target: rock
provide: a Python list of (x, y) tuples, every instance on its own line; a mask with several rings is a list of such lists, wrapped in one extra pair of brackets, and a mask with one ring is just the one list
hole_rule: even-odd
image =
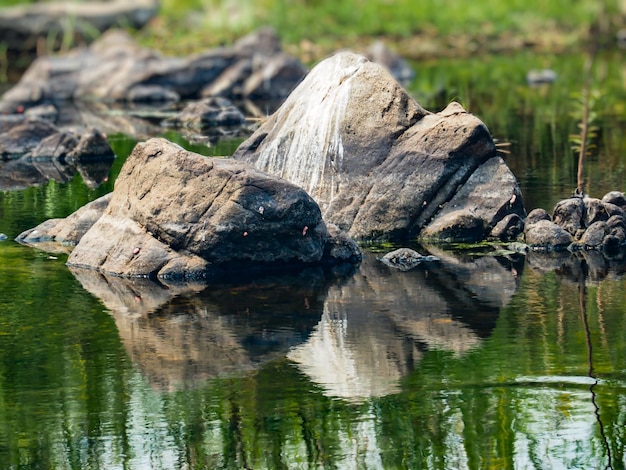
[(552, 220), (559, 226), (568, 232), (573, 236), (582, 228), (585, 228), (584, 219), (585, 208), (583, 199), (578, 197), (572, 197), (558, 202), (554, 208)]
[(606, 221), (610, 216), (607, 209), (602, 201), (598, 199), (594, 198), (584, 198), (583, 201), (585, 210), (584, 215), (583, 223), (585, 228), (591, 227), (595, 222), (602, 221)]
[(605, 237), (610, 233), (610, 229), (606, 222), (602, 221), (597, 221), (592, 224), (587, 228), (577, 244), (581, 245), (587, 249), (595, 249), (600, 248), (603, 243)]
[(381, 262), (390, 267), (405, 271), (411, 270), (423, 262), (430, 262), (440, 260), (435, 256), (430, 255), (426, 256), (422, 255), (416, 251), (408, 248), (399, 248), (383, 256), (380, 260)]
[(409, 65), (407, 61), (388, 48), (383, 41), (378, 40), (371, 44), (365, 51), (365, 55), (370, 60), (385, 66), (396, 79), (397, 80), (404, 85), (408, 84), (415, 78), (415, 72)]
[(28, 158), (36, 160), (46, 159), (51, 160), (58, 159), (72, 163), (109, 160), (114, 159), (114, 154), (105, 137), (101, 132), (93, 128), (83, 129), (79, 132), (77, 131), (61, 130), (51, 123), (45, 120), (27, 118), (23, 120), (16, 120), (16, 125), (10, 128), (5, 124), (7, 131), (0, 133), (0, 159), (7, 160), (19, 158)]
[[(154, 51), (142, 48), (127, 33), (117, 30), (111, 30), (104, 34), (90, 46), (73, 50), (65, 54), (37, 58), (23, 76), (19, 83), (5, 93), (0, 104), (0, 112), (13, 112), (20, 107), (26, 109), (44, 103), (96, 99), (110, 102), (139, 101), (177, 101), (181, 99), (199, 99), (203, 89), (211, 87), (214, 82), (220, 82), (220, 95), (229, 97), (236, 95), (241, 98), (257, 99), (262, 98), (284, 99), (306, 72), (305, 68), (294, 58), (268, 45), (272, 40), (279, 41), (274, 30), (263, 29), (251, 35), (242, 43), (237, 43), (230, 47), (221, 47), (188, 57), (166, 57)], [(223, 74), (229, 74), (231, 66), (251, 72), (236, 83), (224, 84)], [(253, 49), (254, 40), (261, 38), (258, 49)]]
[(85, 205), (69, 216), (65, 218), (53, 219), (49, 219), (36, 227), (23, 232), (15, 239), (20, 243), (33, 246), (48, 252), (54, 244), (65, 246), (67, 248), (63, 250), (52, 249), (55, 251), (65, 251), (69, 253), (73, 247), (77, 244), (83, 236), (103, 214), (111, 199), (113, 193), (109, 193)]
[(506, 242), (515, 240), (519, 234), (523, 232), (524, 226), (524, 222), (520, 216), (516, 214), (509, 214), (500, 220), (493, 228), (489, 236), (495, 239)]
[(264, 122), (256, 132), (238, 148), (233, 157), (254, 164), (258, 169), (281, 177), (305, 189), (319, 204), (325, 220), (338, 226), (357, 239), (407, 239), (425, 234), (431, 238), (455, 236), (484, 239), (499, 221), (510, 213), (525, 217), (520, 191), (513, 175), (496, 153), (494, 144), (485, 125), (454, 102), (438, 114), (428, 112), (412, 99), (386, 68), (354, 53), (341, 52), (319, 63), (298, 86), (278, 110)]
[(27, 119), (23, 121), (0, 135), (0, 159), (7, 160), (27, 156), (45, 139), (58, 132), (58, 129), (52, 124), (47, 121)]
[(47, 47), (58, 48), (66, 36), (77, 42), (87, 42), (111, 27), (123, 25), (138, 30), (157, 14), (159, 6), (155, 0), (141, 0), (130, 2), (118, 0), (96, 2), (48, 2), (36, 3), (5, 8), (0, 8), (0, 43), (5, 43), (9, 52), (34, 52), (40, 47), (39, 43), (44, 40)]
[(8, 239), (8, 236), (6, 234), (2, 233), (0, 233), (0, 241), (4, 241)]
[(181, 112), (165, 121), (166, 125), (181, 127), (192, 127), (202, 129), (209, 127), (228, 126), (237, 126), (241, 125), (245, 122), (245, 118), (243, 114), (238, 108), (234, 106), (230, 100), (220, 97), (212, 97), (188, 104)]
[(541, 208), (536, 208), (531, 211), (526, 218), (525, 225), (531, 225), (541, 220), (546, 220), (550, 221), (552, 220), (551, 216), (547, 212), (547, 211)]
[(535, 249), (540, 248), (551, 250), (558, 250), (567, 248), (573, 241), (572, 235), (567, 231), (552, 221), (546, 220), (540, 220), (532, 224), (526, 224), (524, 235), (526, 243)]
[[(163, 139), (153, 139), (137, 145), (125, 163), (116, 182), (115, 189), (104, 213), (82, 237), (68, 258), (69, 266), (97, 269), (106, 273), (125, 276), (149, 276), (186, 279), (202, 278), (210, 269), (239, 270), (253, 266), (268, 267), (316, 265), (360, 261), (360, 251), (354, 242), (330, 233), (322, 219), (319, 207), (304, 191), (283, 180), (262, 173), (242, 163), (228, 159), (210, 158), (191, 153)], [(329, 242), (342, 249), (333, 250)]]
[(613, 204), (625, 210), (626, 210), (626, 197), (623, 192), (617, 191), (612, 191), (603, 196), (602, 202), (607, 203)]

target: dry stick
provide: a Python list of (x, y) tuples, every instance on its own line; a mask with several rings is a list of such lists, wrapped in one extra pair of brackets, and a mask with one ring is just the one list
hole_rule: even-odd
[(584, 167), (587, 144), (587, 139), (589, 123), (590, 105), (590, 93), (591, 73), (593, 62), (595, 55), (595, 48), (593, 48), (587, 56), (585, 60), (584, 73), (583, 106), (583, 115), (581, 135), (581, 143), (579, 153), (577, 171), (577, 183), (576, 194), (580, 196), (584, 196), (584, 188), (585, 184), (584, 177)]

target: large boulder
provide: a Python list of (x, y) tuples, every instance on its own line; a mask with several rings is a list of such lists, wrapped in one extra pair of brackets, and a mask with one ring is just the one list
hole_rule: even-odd
[(503, 160), (497, 156), (494, 143), (485, 125), (455, 102), (436, 115), (423, 109), (392, 76), (386, 68), (352, 52), (340, 52), (317, 65), (276, 112), (267, 119), (254, 134), (237, 149), (233, 158), (254, 164), (258, 169), (281, 177), (305, 189), (319, 204), (326, 221), (338, 225), (356, 239), (403, 239), (421, 236), (426, 238), (474, 241), (489, 237), (492, 230), (503, 218), (513, 213), (524, 219), (525, 213), (518, 184)]
[[(329, 230), (323, 220), (318, 206), (303, 190), (281, 179), (267, 175), (245, 164), (228, 159), (210, 158), (189, 152), (164, 139), (152, 139), (137, 146), (124, 164), (106, 208), (100, 217), (93, 217), (92, 207), (74, 218), (84, 232), (86, 220), (98, 219), (79, 239), (68, 259), (69, 266), (90, 268), (116, 275), (191, 279), (205, 277), (211, 270), (234, 271), (257, 267), (305, 266), (360, 261), (360, 251), (353, 241), (335, 229)], [(74, 233), (67, 226), (51, 234)], [(19, 237), (28, 242), (29, 233)]]
[[(79, 48), (62, 55), (38, 58), (25, 73), (17, 85), (5, 93), (0, 104), (0, 112), (12, 112), (19, 107), (26, 108), (42, 103), (69, 100), (95, 99), (114, 102), (137, 100), (141, 102), (200, 98), (203, 90), (215, 82), (221, 83), (220, 95), (228, 97), (284, 99), (306, 73), (306, 68), (294, 59), (286, 60), (291, 66), (288, 71), (276, 65), (276, 57), (285, 58), (280, 49), (276, 33), (270, 29), (263, 29), (243, 38), (232, 46), (214, 48), (200, 54), (184, 57), (167, 57), (155, 51), (140, 47), (128, 34), (119, 30), (110, 30), (88, 47)], [(242, 78), (243, 82), (233, 83), (221, 76), (231, 74), (232, 68), (251, 61), (255, 63), (254, 71)]]

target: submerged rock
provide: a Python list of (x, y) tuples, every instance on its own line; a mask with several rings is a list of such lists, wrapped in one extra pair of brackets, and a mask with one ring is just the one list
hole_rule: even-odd
[(138, 144), (123, 166), (108, 202), (103, 198), (81, 209), (63, 221), (49, 221), (17, 238), (26, 243), (39, 241), (32, 238), (44, 232), (49, 240), (78, 242), (67, 260), (70, 266), (96, 269), (106, 273), (124, 276), (148, 276), (182, 279), (203, 278), (210, 270), (233, 271), (255, 268), (274, 268), (342, 263), (359, 263), (361, 255), (355, 243), (336, 229), (329, 230), (323, 220), (318, 206), (304, 191), (281, 179), (264, 174), (242, 163), (226, 159), (204, 157), (187, 151), (164, 139), (152, 139), (145, 143)]
[(399, 248), (383, 256), (380, 260), (381, 262), (390, 267), (398, 269), (402, 271), (407, 271), (412, 269), (424, 262), (438, 261), (440, 259), (431, 255), (424, 256), (416, 251), (408, 248)]
[(497, 156), (495, 146), (486, 126), (456, 103), (452, 103), (442, 112), (434, 114), (422, 108), (391, 75), (386, 68), (354, 53), (341, 52), (322, 62), (312, 70), (277, 111), (266, 120), (254, 134), (237, 149), (233, 158), (251, 163), (261, 170), (284, 178), (306, 190), (319, 204), (325, 219), (348, 231), (356, 239), (407, 239), (417, 237), (471, 241), (487, 238), (498, 223), (510, 213), (525, 218), (520, 190), (513, 175), (501, 158)]

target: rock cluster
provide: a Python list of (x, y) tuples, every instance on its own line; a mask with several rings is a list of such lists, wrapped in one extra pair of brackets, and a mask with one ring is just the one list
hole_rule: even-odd
[(460, 241), (478, 241), (487, 238), (514, 239), (522, 229), (522, 220), (526, 215), (517, 181), (508, 167), (496, 153), (495, 145), (484, 123), (454, 102), (437, 114), (422, 108), (383, 66), (351, 52), (340, 52), (317, 65), (283, 103), (235, 153), (233, 158), (251, 163), (261, 170), (281, 177), (305, 189), (319, 204), (325, 219), (345, 230), (354, 238), (362, 240), (421, 238)]
[(524, 240), (532, 249), (549, 250), (569, 249), (571, 251), (582, 250), (601, 250), (608, 254), (614, 253), (626, 243), (626, 223), (624, 219), (626, 208), (626, 198), (622, 192), (614, 191), (608, 193), (601, 199), (586, 197), (573, 197), (558, 202), (551, 215), (543, 209), (535, 209), (529, 213), (525, 223), (524, 232)]
[(283, 100), (306, 73), (307, 69), (296, 59), (282, 51), (277, 35), (272, 29), (264, 28), (241, 39), (232, 46), (215, 48), (200, 54), (187, 57), (166, 57), (157, 52), (140, 47), (128, 34), (120, 30), (110, 30), (88, 47), (78, 48), (62, 55), (41, 57), (35, 60), (16, 86), (5, 93), (0, 104), (0, 112), (10, 113), (21, 107), (27, 109), (40, 103), (57, 103), (65, 101), (94, 99), (111, 102), (143, 102), (176, 101), (180, 99), (197, 99), (210, 96), (256, 100)]

